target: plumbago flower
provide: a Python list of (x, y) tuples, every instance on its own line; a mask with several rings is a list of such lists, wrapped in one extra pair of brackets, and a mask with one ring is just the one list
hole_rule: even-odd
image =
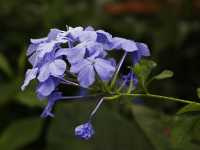
[[(59, 100), (68, 99), (79, 99), (87, 97), (100, 97), (99, 101), (94, 109), (91, 113), (87, 122), (75, 128), (75, 135), (83, 139), (89, 140), (93, 136), (95, 132), (92, 125), (93, 117), (104, 100), (111, 99), (115, 99), (121, 96), (135, 96), (159, 98), (187, 103), (195, 103), (193, 102), (184, 100), (149, 94), (145, 86), (150, 83), (153, 79), (164, 79), (172, 76), (168, 70), (152, 78), (146, 83), (147, 80), (152, 68), (155, 67), (155, 62), (140, 59), (145, 56), (150, 56), (150, 52), (148, 47), (146, 44), (119, 37), (114, 37), (108, 32), (101, 30), (95, 30), (91, 27), (76, 27), (74, 28), (70, 27), (66, 32), (58, 29), (51, 29), (47, 37), (36, 39), (31, 39), (27, 52), (28, 59), (32, 67), (26, 71), (25, 79), (21, 89), (24, 90), (29, 84), (34, 79), (38, 81), (38, 84), (36, 88), (36, 93), (39, 99), (47, 99), (48, 103), (41, 115), (43, 118), (55, 116), (52, 111), (55, 105)], [(77, 86), (88, 90), (87, 95), (73, 96), (65, 96), (59, 88), (60, 84), (71, 86)], [(130, 72), (125, 75), (120, 70), (122, 66), (127, 59), (125, 58), (130, 58), (132, 61), (131, 67), (126, 67)], [(112, 54), (121, 55), (118, 51), (123, 51), (123, 54), (119, 62), (112, 57)], [(134, 93), (137, 88), (144, 93)], [(95, 95), (88, 95), (91, 93)]]
[[(102, 30), (95, 30), (91, 27), (84, 28), (82, 27), (76, 27), (74, 28), (70, 27), (66, 32), (58, 29), (51, 29), (47, 37), (36, 39), (31, 39), (27, 52), (28, 59), (33, 68), (27, 70), (25, 79), (21, 89), (24, 90), (29, 84), (31, 80), (35, 79), (39, 82), (35, 90), (39, 99), (43, 99), (47, 98), (48, 103), (41, 115), (44, 118), (49, 116), (53, 118), (54, 114), (52, 112), (53, 108), (57, 101), (64, 99), (77, 98), (82, 98), (78, 96), (71, 97), (63, 96), (61, 91), (59, 91), (59, 85), (64, 84), (78, 86), (90, 90), (91, 87), (94, 87), (100, 83), (102, 85), (109, 85), (111, 81), (114, 84), (113, 78), (116, 78), (127, 54), (133, 59), (133, 64), (136, 64), (140, 60), (142, 56), (148, 56), (150, 55), (148, 47), (145, 44), (119, 37), (114, 37), (109, 33)], [(91, 123), (91, 119), (105, 98), (101, 98), (101, 99), (92, 113), (88, 122), (75, 128), (75, 135), (83, 139), (90, 139), (94, 133), (94, 130)], [(118, 51), (123, 49), (124, 54), (118, 65), (116, 65), (116, 60), (110, 57), (109, 53), (112, 51)], [(130, 72), (128, 76), (124, 76), (123, 79), (125, 83), (124, 86), (129, 84), (133, 81), (135, 86), (137, 85), (136, 81), (137, 81), (136, 77)], [(102, 93), (112, 93), (112, 87), (108, 88), (102, 89)], [(74, 75), (77, 82), (75, 82), (68, 79), (68, 75), (69, 73)]]

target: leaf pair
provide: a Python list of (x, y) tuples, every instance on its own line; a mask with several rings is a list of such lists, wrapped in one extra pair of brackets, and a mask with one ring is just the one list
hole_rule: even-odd
[(151, 74), (153, 70), (157, 65), (154, 61), (145, 59), (142, 60), (137, 64), (133, 67), (131, 67), (131, 69), (136, 75), (138, 77), (140, 86), (145, 90), (150, 83), (154, 80), (161, 80), (173, 77), (173, 72), (169, 70), (165, 70), (158, 74), (152, 77), (150, 77)]

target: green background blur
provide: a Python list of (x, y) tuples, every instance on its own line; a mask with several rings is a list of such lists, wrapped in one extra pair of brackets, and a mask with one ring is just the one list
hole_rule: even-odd
[[(51, 119), (41, 119), (40, 114), (46, 103), (37, 100), (34, 93), (34, 83), (24, 92), (20, 92), (20, 86), (23, 81), (25, 69), (29, 67), (25, 54), (30, 38), (38, 38), (46, 36), (51, 28), (57, 28), (65, 30), (67, 25), (72, 26), (93, 26), (97, 29), (103, 29), (111, 33), (115, 36), (120, 36), (147, 43), (151, 50), (151, 58), (159, 64), (158, 68), (153, 71), (157, 73), (164, 69), (169, 69), (174, 71), (175, 75), (172, 79), (165, 80), (161, 83), (154, 82), (150, 88), (151, 92), (162, 95), (170, 96), (199, 101), (196, 94), (196, 88), (200, 86), (200, 41), (200, 5), (198, 0), (170, 0), (166, 1), (146, 0), (141, 1), (133, 0), (38, 0), (0, 0), (0, 150), (92, 150), (182, 150), (200, 150), (200, 116), (199, 112), (192, 113), (185, 115), (176, 115), (176, 111), (184, 105), (181, 104), (150, 100), (145, 100), (141, 105), (135, 104), (131, 106), (121, 103), (109, 102), (105, 102), (97, 113), (93, 126), (94, 125), (96, 132), (94, 138), (88, 141), (81, 141), (74, 136), (74, 127), (86, 121), (88, 115), (96, 103), (95, 99), (89, 102), (59, 102), (55, 108), (55, 118)], [(80, 91), (68, 87), (65, 94), (76, 94)], [(143, 100), (139, 99), (140, 104)]]

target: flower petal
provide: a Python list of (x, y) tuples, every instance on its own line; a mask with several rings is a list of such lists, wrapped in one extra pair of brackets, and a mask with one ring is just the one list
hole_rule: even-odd
[(48, 38), (47, 37), (43, 37), (45, 38), (33, 39), (30, 40), (32, 44), (39, 44), (46, 41)]
[(138, 49), (138, 48), (135, 42), (127, 39), (116, 37), (114, 38), (113, 39), (113, 49), (122, 49), (128, 52), (131, 52), (139, 50)]
[(63, 75), (66, 69), (66, 65), (65, 61), (64, 61), (61, 59), (57, 59), (55, 60), (49, 64), (49, 70), (51, 74), (51, 75), (56, 76), (58, 76)]
[(113, 75), (115, 71), (115, 66), (111, 65), (114, 64), (110, 61), (103, 59), (99, 58), (98, 57), (95, 61), (94, 67), (96, 71), (100, 77), (103, 81), (107, 81), (110, 80)]
[(71, 49), (70, 49), (66, 52), (68, 61), (72, 64), (76, 63), (80, 61), (84, 58), (86, 50), (86, 48), (83, 48), (75, 47)]
[(41, 82), (39, 85), (37, 89), (37, 94), (38, 92), (40, 96), (41, 95), (45, 97), (48, 96), (55, 90), (56, 84), (53, 79), (50, 78), (44, 82)]
[(53, 42), (43, 43), (39, 44), (37, 51), (39, 51), (39, 55), (37, 55), (41, 58), (43, 58), (45, 54), (49, 53), (49, 52), (53, 51), (56, 43), (55, 41), (51, 41)]
[(61, 33), (61, 30), (57, 29), (51, 29), (48, 35), (48, 41), (55, 40), (58, 34)]
[(87, 42), (87, 48), (88, 52), (89, 52), (87, 57), (93, 58), (100, 57), (105, 57), (106, 53), (103, 48), (102, 44), (96, 42), (90, 41), (91, 42)]
[(61, 98), (62, 98), (62, 93), (60, 92), (53, 92), (52, 94), (48, 96), (48, 103), (43, 111), (41, 115), (42, 118), (45, 118), (49, 116), (52, 117), (54, 117), (54, 113), (53, 115), (52, 110), (55, 104), (55, 102)]
[(40, 71), (38, 77), (37, 77), (40, 82), (43, 82), (48, 79), (50, 75), (49, 64), (50, 63), (47, 63), (43, 65), (40, 69)]
[(142, 43), (136, 42), (138, 48), (142, 56), (150, 56), (150, 51), (148, 47), (145, 43)]
[(88, 41), (96, 41), (97, 37), (97, 33), (94, 31), (82, 31), (79, 35), (79, 39), (81, 42)]
[(83, 67), (80, 71), (78, 75), (78, 80), (81, 86), (86, 87), (88, 87), (94, 83), (95, 79), (95, 74), (94, 69), (92, 65), (93, 64), (88, 64), (90, 65), (85, 65), (85, 67)]
[(27, 70), (25, 79), (23, 85), (21, 86), (21, 90), (24, 90), (25, 88), (30, 82), (32, 79), (33, 81), (34, 77), (35, 79), (38, 72), (38, 68), (32, 68), (34, 69), (29, 69)]
[(70, 72), (75, 73), (79, 73), (82, 69), (88, 65), (92, 64), (91, 63), (85, 59), (83, 59), (83, 60), (77, 63), (71, 65), (70, 70)]

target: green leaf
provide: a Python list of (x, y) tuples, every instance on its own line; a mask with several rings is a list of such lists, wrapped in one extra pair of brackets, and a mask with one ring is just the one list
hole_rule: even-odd
[(155, 79), (160, 80), (169, 78), (173, 77), (173, 72), (169, 70), (165, 70), (163, 71), (159, 74), (153, 77)]
[(181, 114), (185, 113), (190, 112), (200, 111), (200, 105), (194, 104), (189, 104), (179, 110), (177, 113), (178, 115)]
[(15, 150), (19, 149), (36, 140), (40, 134), (42, 128), (43, 122), (40, 118), (27, 118), (29, 119), (18, 120), (16, 121), (6, 128), (0, 136), (0, 149), (3, 150)]
[(152, 144), (155, 150), (167, 150), (171, 149), (171, 147), (168, 130), (170, 130), (170, 121), (169, 117), (165, 115), (160, 113), (161, 112), (154, 111), (146, 107), (138, 105), (132, 105), (131, 107), (134, 117), (138, 124), (145, 134), (149, 141), (151, 141)]
[(47, 150), (53, 150), (57, 149), (62, 150), (70, 149), (93, 150), (102, 150), (100, 149), (109, 150), (113, 149), (118, 150), (131, 150), (134, 148), (138, 150), (154, 150), (151, 143), (146, 137), (141, 129), (134, 120), (130, 120), (126, 119), (117, 112), (110, 107), (106, 107), (105, 102), (101, 107), (93, 121), (93, 125), (95, 130), (95, 135), (91, 140), (87, 141), (80, 140), (74, 136), (74, 129), (76, 126), (86, 122), (89, 113), (94, 107), (96, 103), (86, 102), (81, 104), (77, 103), (69, 104), (70, 103), (64, 104), (58, 104), (56, 108), (55, 118), (53, 119), (48, 131), (47, 142), (48, 145)]
[(192, 134), (196, 123), (199, 122), (199, 116), (189, 116), (191, 117), (185, 116), (180, 116), (175, 118), (176, 119), (174, 123), (173, 122), (174, 127), (172, 128), (171, 135), (171, 140), (173, 147), (173, 149), (180, 150), (189, 150), (187, 149), (195, 150), (199, 150), (200, 148), (200, 146), (199, 145), (194, 143), (193, 141)]
[(141, 63), (136, 64), (133, 69), (133, 71), (142, 82), (146, 81), (146, 80), (149, 76), (153, 68), (155, 68), (157, 65), (154, 61), (150, 60), (146, 60), (144, 59), (139, 62)]
[(197, 95), (199, 99), (200, 97), (200, 88), (197, 88)]
[(12, 76), (12, 71), (8, 62), (6, 58), (3, 54), (0, 53), (0, 69), (9, 76)]
[(151, 73), (153, 68), (155, 68), (157, 65), (154, 61), (150, 60), (146, 60), (144, 59), (142, 60), (132, 68), (131, 68), (132, 70), (136, 75), (139, 81), (139, 84), (143, 89), (146, 93), (147, 92), (146, 85), (146, 81)]

